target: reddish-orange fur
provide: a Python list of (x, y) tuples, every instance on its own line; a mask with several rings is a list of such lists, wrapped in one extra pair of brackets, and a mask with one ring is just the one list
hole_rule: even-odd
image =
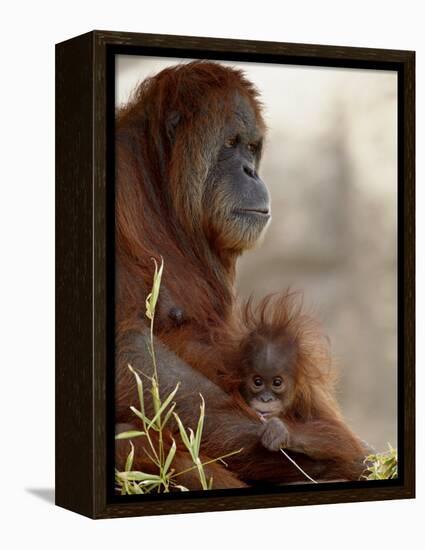
[(313, 459), (328, 459), (335, 462), (335, 467), (341, 476), (347, 479), (357, 479), (362, 469), (361, 460), (365, 452), (364, 445), (345, 423), (336, 400), (334, 389), (336, 374), (333, 367), (327, 341), (314, 317), (304, 312), (300, 293), (288, 291), (279, 295), (268, 295), (254, 309), (251, 299), (243, 308), (241, 316), (240, 339), (228, 350), (227, 363), (237, 370), (228, 373), (227, 383), (231, 384), (235, 394), (240, 396), (238, 391), (242, 365), (249, 360), (250, 347), (253, 339), (261, 343), (272, 342), (284, 350), (286, 345), (296, 349), (296, 356), (293, 372), (294, 385), (292, 403), (288, 409), (279, 416), (288, 428), (293, 442), (292, 450), (303, 451)]

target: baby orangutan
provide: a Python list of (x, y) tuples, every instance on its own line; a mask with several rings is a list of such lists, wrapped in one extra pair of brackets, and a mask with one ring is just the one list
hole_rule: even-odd
[(349, 428), (344, 421), (334, 396), (333, 385), (333, 375), (327, 339), (322, 335), (313, 318), (303, 312), (299, 295), (288, 292), (277, 297), (266, 297), (254, 311), (250, 302), (246, 305), (243, 315), (243, 334), (232, 362), (238, 369), (237, 376), (238, 392), (245, 402), (264, 422), (260, 434), (262, 445), (272, 452), (284, 448), (301, 460), (313, 467), (319, 459), (332, 462), (333, 477), (351, 480), (358, 479), (364, 468), (363, 462), (366, 452), (365, 445)]
[(295, 388), (294, 378), (297, 358), (297, 344), (283, 331), (279, 338), (275, 339), (262, 336), (256, 333), (250, 337), (250, 342), (246, 341), (245, 346), (250, 348), (242, 364), (240, 392), (247, 403), (260, 417), (265, 423), (261, 438), (262, 444), (269, 450), (276, 451), (283, 447), (287, 447), (290, 439), (289, 432), (282, 419), (289, 410), (293, 400)]

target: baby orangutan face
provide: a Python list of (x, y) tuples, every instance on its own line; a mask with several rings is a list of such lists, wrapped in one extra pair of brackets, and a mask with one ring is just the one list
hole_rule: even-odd
[(245, 358), (240, 389), (242, 395), (248, 404), (263, 418), (274, 417), (285, 413), (292, 401), (294, 389), (292, 367), (295, 361), (295, 351), (292, 346), (285, 347), (269, 341), (270, 342), (251, 342), (250, 350)]

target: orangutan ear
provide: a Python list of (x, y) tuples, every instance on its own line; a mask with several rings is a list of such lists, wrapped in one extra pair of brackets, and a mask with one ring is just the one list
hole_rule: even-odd
[(181, 118), (181, 114), (180, 113), (176, 111), (171, 111), (167, 117), (166, 122), (166, 132), (168, 139), (169, 137), (170, 142), (174, 142), (175, 137), (176, 133), (176, 130)]

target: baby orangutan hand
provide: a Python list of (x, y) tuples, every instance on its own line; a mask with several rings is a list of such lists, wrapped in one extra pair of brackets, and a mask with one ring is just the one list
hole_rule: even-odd
[(271, 451), (277, 451), (281, 448), (286, 448), (289, 444), (290, 435), (288, 430), (283, 421), (276, 417), (271, 417), (264, 425), (261, 434), (261, 442), (264, 447)]

